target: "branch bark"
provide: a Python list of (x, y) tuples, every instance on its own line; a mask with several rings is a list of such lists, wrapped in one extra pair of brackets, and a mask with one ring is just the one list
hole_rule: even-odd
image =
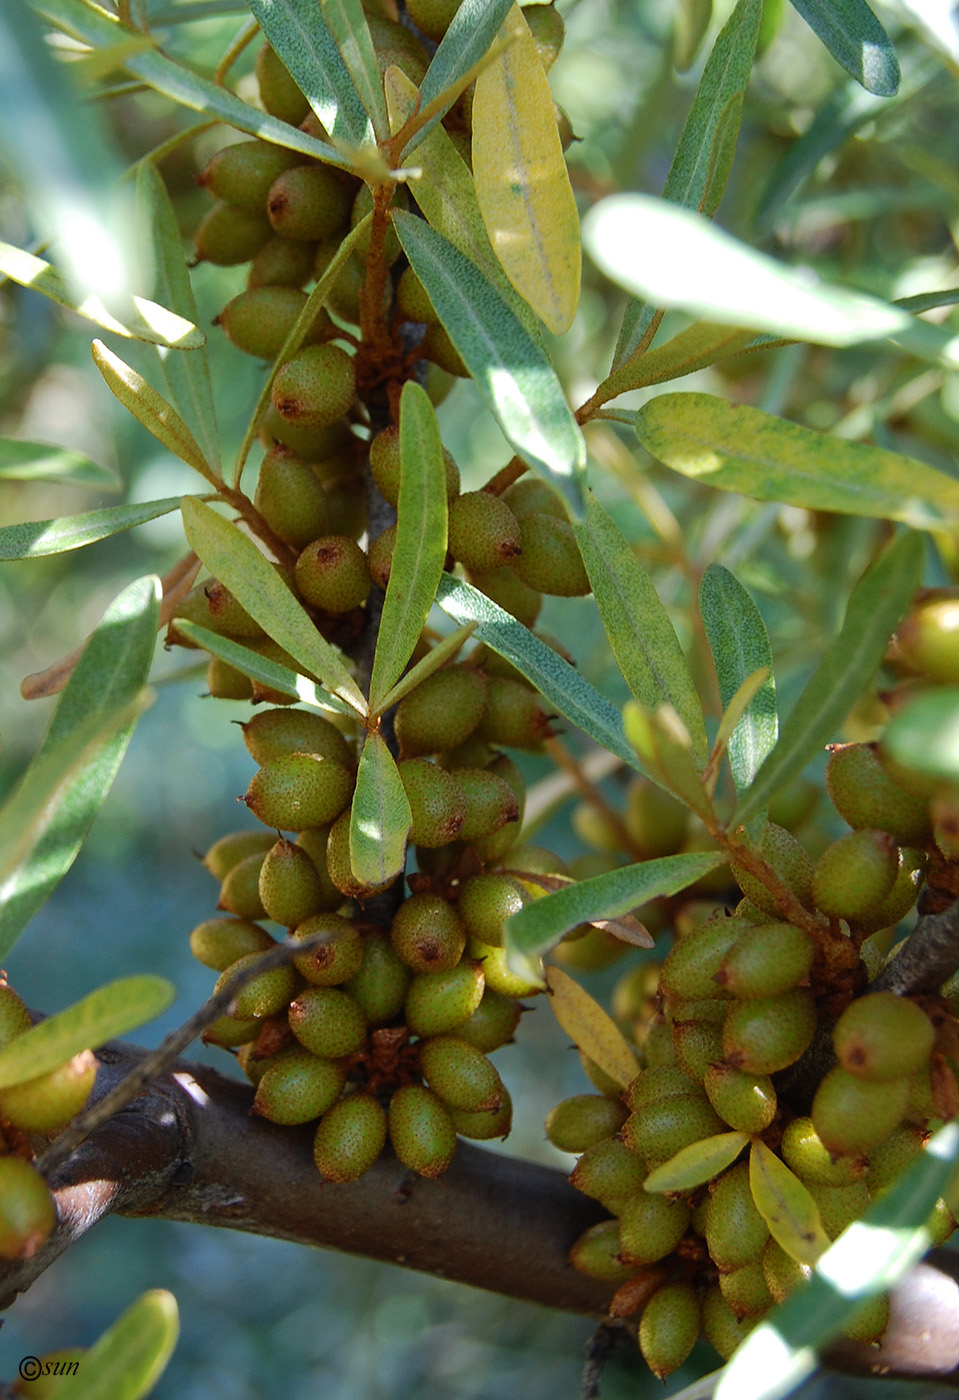
[[(0, 1264), (0, 1306), (9, 1306), (70, 1245), (109, 1212), (219, 1226), (362, 1255), (569, 1312), (603, 1316), (614, 1288), (582, 1276), (567, 1263), (568, 1248), (582, 1231), (604, 1215), (600, 1207), (571, 1188), (561, 1172), (461, 1143), (451, 1168), (440, 1183), (411, 1176), (396, 1159), (386, 1155), (358, 1182), (339, 1186), (322, 1182), (311, 1159), (312, 1128), (291, 1129), (251, 1116), (252, 1089), (211, 1069), (179, 1060), (126, 1107), (99, 1128), (50, 1177), (61, 1220), (53, 1235), (30, 1261)], [(922, 1377), (959, 1389), (959, 1256), (936, 1250), (906, 1281), (894, 1297), (891, 1325), (880, 1348), (843, 1343), (829, 1350), (828, 1365), (857, 1374)], [(148, 1053), (130, 1045), (113, 1043), (99, 1051), (98, 1097), (107, 1093)]]

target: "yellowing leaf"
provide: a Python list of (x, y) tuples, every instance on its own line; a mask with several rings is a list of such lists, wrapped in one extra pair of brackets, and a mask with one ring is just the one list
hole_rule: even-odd
[(788, 1254), (800, 1263), (812, 1265), (829, 1246), (829, 1240), (823, 1228), (815, 1201), (798, 1177), (763, 1143), (755, 1141), (751, 1150), (749, 1167), (750, 1187), (755, 1205), (767, 1224), (773, 1237)]
[(702, 1139), (682, 1149), (651, 1172), (644, 1183), (644, 1189), (650, 1193), (673, 1192), (687, 1190), (712, 1179), (732, 1164), (750, 1138), (742, 1131), (731, 1131)]
[(578, 216), (559, 135), (550, 88), (531, 33), (517, 6), (512, 7), (504, 28), (512, 39), (503, 52), (481, 72), (476, 81), (472, 118), (472, 159), (477, 196), (490, 241), (511, 283), (555, 334), (562, 334), (570, 327), (578, 305), (581, 271), (581, 251)]
[(560, 1025), (578, 1047), (610, 1077), (624, 1087), (634, 1079), (638, 1071), (637, 1061), (630, 1046), (609, 1016), (578, 983), (559, 968), (548, 967), (545, 974), (552, 1008)]

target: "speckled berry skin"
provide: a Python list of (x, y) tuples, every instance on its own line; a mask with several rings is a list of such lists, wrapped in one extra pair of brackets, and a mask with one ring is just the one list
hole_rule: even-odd
[(935, 1037), (933, 1024), (916, 1004), (892, 993), (880, 991), (857, 999), (848, 1006), (833, 1029), (833, 1041), (840, 1064), (857, 1078), (878, 1082), (900, 1079), (917, 1073), (928, 1064)]
[(411, 1170), (428, 1179), (435, 1179), (443, 1175), (451, 1163), (456, 1148), (456, 1132), (448, 1109), (437, 1095), (422, 1085), (410, 1084), (398, 1088), (391, 1098), (388, 1117), (389, 1137), (398, 1158)]
[(317, 1129), (314, 1141), (314, 1161), (320, 1173), (328, 1182), (341, 1183), (356, 1180), (372, 1167), (385, 1146), (387, 1135), (387, 1120), (385, 1112), (377, 1100), (368, 1094), (356, 1093), (337, 1101), (324, 1115)]

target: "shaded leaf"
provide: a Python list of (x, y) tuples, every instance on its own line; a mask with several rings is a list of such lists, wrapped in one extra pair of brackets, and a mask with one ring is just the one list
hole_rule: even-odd
[(865, 0), (792, 0), (795, 9), (799, 12), (840, 65), (867, 91), (879, 96), (894, 96), (899, 88), (900, 72), (895, 50), (883, 27)]
[(587, 519), (576, 527), (576, 535), (604, 628), (616, 660), (633, 697), (651, 709), (663, 703), (671, 704), (682, 720), (691, 738), (693, 756), (701, 766), (706, 761), (707, 743), (702, 707), (686, 660), (667, 612), (635, 551), (610, 516), (590, 492), (587, 496)]
[(820, 1256), (808, 1283), (765, 1317), (748, 1336), (725, 1369), (715, 1393), (715, 1400), (775, 1400), (793, 1391), (817, 1366), (817, 1352), (842, 1331), (865, 1300), (896, 1286), (928, 1249), (932, 1238), (924, 1224), (952, 1174), (959, 1151), (959, 1126), (952, 1122), (941, 1128), (896, 1182)]
[(653, 780), (678, 797), (708, 824), (713, 817), (712, 802), (692, 756), (689, 735), (674, 709), (667, 704), (652, 710), (635, 702), (628, 702), (623, 713), (624, 732), (638, 754), (645, 770)]
[(472, 112), (472, 162), (476, 193), (490, 242), (512, 285), (554, 334), (561, 335), (571, 326), (579, 300), (581, 257), (578, 215), (559, 134), (549, 83), (530, 30), (518, 7), (514, 6), (504, 27), (511, 41), (476, 79)]
[(406, 672), (379, 702), (379, 712), (383, 713), (396, 704), (419, 685), (430, 675), (439, 669), (458, 652), (475, 630), (475, 623), (470, 622), (460, 627), (437, 643), (412, 667)]
[(176, 510), (180, 503), (180, 498), (167, 498), (162, 500), (107, 508), (54, 519), (0, 527), (0, 562), (41, 557), (65, 552), (91, 544)]
[[(460, 85), (472, 69), (483, 60), (512, 6), (513, 0), (462, 0), (432, 59), (421, 86), (421, 107), (425, 109), (447, 97), (450, 106), (459, 94)], [(435, 129), (446, 108), (445, 103), (438, 107), (432, 121), (423, 127), (404, 148), (404, 156), (417, 147), (431, 131)]]
[(123, 321), (118, 320), (96, 295), (75, 297), (60, 271), (42, 258), (0, 240), (0, 274), (27, 288), (38, 292), (55, 302), (116, 335), (186, 350), (196, 348), (205, 343), (205, 336), (194, 324), (147, 299), (139, 297), (132, 298), (133, 308)]
[[(689, 209), (701, 209), (711, 217), (724, 193), (719, 177), (723, 168), (727, 170), (738, 131), (730, 125), (737, 109), (730, 105), (734, 98), (745, 93), (755, 52), (763, 8), (762, 0), (739, 0), (720, 33), (705, 66), (697, 91), (682, 131), (663, 194), (663, 199)], [(614, 355), (613, 368), (619, 369), (635, 353), (652, 318), (652, 309), (638, 300), (627, 309)]]
[(613, 1021), (592, 997), (573, 979), (557, 967), (548, 967), (545, 974), (552, 1009), (561, 1027), (577, 1046), (615, 1082), (625, 1087), (635, 1078), (639, 1068), (633, 1051)]
[(768, 669), (768, 676), (749, 702), (728, 739), (729, 759), (737, 794), (749, 787), (761, 765), (775, 745), (778, 734), (778, 719), (772, 654), (763, 620), (752, 598), (731, 573), (721, 565), (713, 564), (707, 568), (701, 581), (699, 604), (716, 672), (723, 709), (727, 709), (741, 686), (758, 670)]
[(755, 1140), (751, 1149), (749, 1167), (750, 1190), (756, 1208), (765, 1221), (773, 1237), (785, 1252), (802, 1264), (813, 1265), (829, 1246), (829, 1240), (821, 1222), (816, 1202), (806, 1187), (784, 1162), (761, 1141)]
[(37, 480), (62, 482), (72, 485), (96, 487), (101, 490), (119, 490), (120, 483), (112, 472), (79, 452), (57, 446), (8, 438), (0, 438), (0, 480)]
[(959, 523), (959, 482), (928, 465), (895, 452), (817, 432), (744, 405), (734, 406), (715, 396), (689, 393), (664, 394), (648, 402), (636, 415), (636, 431), (646, 451), (677, 472), (720, 489), (805, 508), (898, 520), (922, 530)]
[[(151, 290), (162, 304), (191, 322), (199, 319), (177, 220), (167, 189), (155, 166), (146, 160), (139, 166), (136, 187), (143, 242), (152, 251), (153, 283)], [(202, 457), (218, 472), (220, 449), (206, 344), (189, 355), (161, 354), (164, 375), (172, 402), (199, 445)]]
[(325, 711), (336, 713), (355, 719), (356, 711), (354, 707), (308, 678), (282, 665), (231, 639), (223, 637), (185, 619), (177, 618), (175, 628), (211, 654), (219, 657), (259, 683), (294, 697), (300, 702)]
[(365, 13), (359, 0), (322, 0), (323, 15), (336, 43), (360, 101), (369, 117), (377, 140), (385, 140), (390, 133), (382, 80)]
[(349, 839), (350, 860), (353, 873), (357, 880), (368, 886), (381, 886), (402, 872), (405, 861), (406, 844), (412, 820), (410, 805), (396, 764), (381, 734), (373, 732), (367, 735), (359, 760), (356, 785), (351, 808)]
[(158, 1289), (142, 1294), (83, 1356), (82, 1363), (74, 1374), (57, 1381), (57, 1400), (141, 1400), (150, 1392), (161, 1375), (176, 1344), (179, 1332), (178, 1309), (173, 1293)]
[(959, 779), (959, 688), (945, 686), (937, 686), (910, 699), (896, 710), (882, 737), (882, 751), (896, 762), (935, 781), (956, 783)]
[(800, 772), (831, 738), (869, 682), (882, 660), (890, 637), (910, 604), (919, 580), (923, 546), (919, 535), (908, 531), (890, 543), (860, 578), (849, 597), (843, 625), (782, 725), (778, 742), (762, 765), (751, 787), (741, 798), (729, 821), (731, 829), (765, 808), (774, 794)]
[(684, 853), (637, 863), (569, 884), (525, 906), (510, 917), (506, 924), (505, 945), (508, 951), (528, 960), (543, 955), (556, 945), (566, 933), (582, 922), (597, 923), (605, 919), (616, 919), (654, 898), (676, 894), (724, 863), (725, 857), (718, 851)]
[(234, 525), (194, 498), (185, 497), (181, 504), (186, 534), (191, 547), (214, 577), (222, 583), (270, 636), (312, 675), (362, 715), (366, 713), (366, 701), (337, 651), (321, 637), (306, 611), (271, 563), (266, 559), (253, 542)]
[(167, 979), (150, 975), (138, 975), (119, 979), (103, 985), (64, 1011), (51, 1016), (15, 1038), (0, 1053), (0, 1088), (6, 1088), (53, 1071), (83, 1050), (94, 1049), (161, 1015), (175, 1000), (176, 990)]
[(739, 1131), (731, 1131), (702, 1139), (682, 1149), (667, 1161), (654, 1169), (644, 1182), (644, 1190), (653, 1193), (683, 1191), (710, 1181), (733, 1163), (749, 1140), (749, 1134)]
[(550, 361), (479, 268), (424, 221), (397, 210), (392, 218), (400, 241), (417, 276), (426, 288), (437, 314), (511, 446), (539, 474), (563, 493), (577, 518), (582, 514), (582, 493), (585, 468), (585, 442)]
[(459, 623), (476, 623), (476, 637), (515, 665), (541, 693), (548, 704), (633, 768), (639, 767), (634, 753), (623, 734), (622, 717), (615, 707), (572, 666), (513, 617), (468, 583), (444, 573), (436, 595), (438, 604)]
[(71, 866), (93, 820), (106, 797), (118, 769), (143, 702), (142, 694), (153, 658), (159, 615), (159, 580), (150, 576), (135, 581), (118, 595), (87, 642), (54, 713), (47, 735), (23, 778), (0, 809), (0, 956), (5, 956), (25, 926)]
[(448, 514), (443, 449), (434, 408), (422, 387), (411, 380), (404, 385), (400, 399), (399, 434), (401, 473), (395, 546), (376, 645), (370, 689), (371, 713), (381, 713), (384, 697), (398, 679), (411, 656), (433, 604), (446, 556)]
[(91, 347), (93, 359), (112, 393), (124, 406), (163, 445), (214, 485), (219, 482), (218, 468), (208, 462), (192, 434), (175, 409), (134, 370), (98, 340), (94, 340)]

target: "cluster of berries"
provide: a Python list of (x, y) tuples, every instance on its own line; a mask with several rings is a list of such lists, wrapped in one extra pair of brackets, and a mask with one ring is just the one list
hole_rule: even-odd
[[(31, 1163), (32, 1152), (28, 1136), (57, 1134), (87, 1103), (97, 1075), (97, 1059), (88, 1049), (42, 1075), (0, 1089), (0, 1258), (9, 1260), (30, 1259), (51, 1232), (56, 1222), (56, 1208), (47, 1184)], [(0, 977), (0, 1050), (4, 1048), (32, 1026), (29, 1012), (18, 994)]]
[[(676, 940), (661, 966), (643, 964), (622, 978), (613, 1007), (639, 1045), (641, 1070), (626, 1090), (591, 1069), (599, 1094), (581, 1094), (556, 1106), (546, 1129), (555, 1146), (581, 1155), (570, 1180), (617, 1217), (593, 1226), (575, 1244), (570, 1258), (585, 1274), (620, 1284), (612, 1309), (620, 1317), (640, 1313), (639, 1342), (650, 1368), (663, 1377), (682, 1363), (702, 1331), (725, 1359), (764, 1314), (810, 1274), (810, 1242), (772, 1231), (742, 1153), (759, 1145), (777, 1155), (806, 1205), (818, 1211), (820, 1249), (862, 1214), (922, 1149), (932, 1127), (959, 1111), (959, 1087), (952, 1069), (959, 1041), (949, 984), (940, 996), (908, 999), (869, 985), (901, 945), (891, 948), (897, 924), (915, 904), (928, 862), (936, 857), (928, 803), (892, 782), (872, 744), (846, 744), (831, 749), (826, 786), (835, 807), (853, 829), (812, 860), (794, 834), (769, 822), (760, 849), (780, 885), (776, 891), (753, 869), (731, 867), (744, 897), (733, 911), (677, 920)], [(794, 1067), (817, 1038), (820, 1065), (831, 1035), (833, 1063), (812, 1093)], [(881, 1337), (889, 1313), (885, 1296), (866, 1306), (849, 1333), (861, 1341)], [(940, 1199), (928, 1224), (938, 1244), (957, 1227), (947, 1203)], [(783, 889), (793, 917), (783, 918)]]

